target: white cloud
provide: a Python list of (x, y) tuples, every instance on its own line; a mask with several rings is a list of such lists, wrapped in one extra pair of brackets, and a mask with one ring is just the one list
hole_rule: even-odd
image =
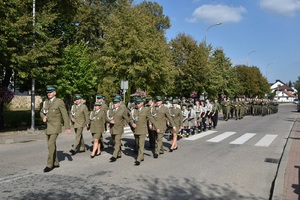
[(201, 6), (194, 10), (193, 15), (192, 13), (192, 18), (186, 20), (189, 22), (194, 23), (199, 21), (203, 21), (207, 23), (220, 23), (218, 22), (227, 23), (235, 23), (241, 21), (243, 17), (242, 16), (243, 13), (246, 13), (246, 9), (242, 7), (231, 7), (224, 5), (207, 5), (207, 4)]
[(298, 0), (260, 0), (260, 7), (265, 10), (266, 10), (283, 15), (289, 16), (293, 16), (298, 12), (300, 11), (300, 1)]

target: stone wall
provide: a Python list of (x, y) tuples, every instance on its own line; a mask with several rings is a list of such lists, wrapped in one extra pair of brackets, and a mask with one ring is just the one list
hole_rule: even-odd
[[(11, 102), (10, 102), (8, 107), (13, 110), (16, 109), (22, 109), (26, 110), (31, 109), (31, 96), (23, 96), (15, 95)], [(38, 109), (40, 108), (40, 104), (42, 103), (42, 97), (40, 96), (35, 96), (35, 108)]]

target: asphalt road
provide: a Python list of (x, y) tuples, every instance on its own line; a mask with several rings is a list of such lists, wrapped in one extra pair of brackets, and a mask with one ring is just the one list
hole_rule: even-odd
[[(288, 151), (285, 145), (296, 119), (300, 114), (296, 112), (295, 104), (287, 104), (279, 106), (279, 113), (266, 116), (247, 116), (241, 120), (230, 120), (226, 122), (221, 118), (216, 129), (179, 140), (179, 149), (171, 153), (167, 151), (171, 142), (164, 139), (165, 153), (154, 160), (152, 151), (146, 148), (145, 155), (145, 161), (139, 166), (134, 166), (136, 155), (133, 151), (134, 137), (127, 128), (122, 140), (123, 146), (123, 156), (114, 163), (109, 162), (113, 149), (109, 144), (110, 134), (105, 134), (105, 139), (107, 146), (100, 156), (91, 160), (89, 151), (71, 156), (69, 151), (75, 138), (74, 134), (67, 135), (65, 132), (59, 135), (57, 144), (60, 161), (60, 167), (48, 173), (43, 173), (43, 169), (46, 165), (47, 153), (47, 146), (43, 132), (13, 134), (2, 138), (0, 145), (0, 199), (98, 199), (218, 199), (227, 200), (248, 199), (269, 199), (272, 183), (275, 178), (276, 194), (281, 193), (282, 184), (282, 177), (277, 177), (277, 168), (284, 150)], [(89, 132), (85, 131), (84, 136), (87, 147), (91, 145), (92, 138)], [(284, 161), (278, 169), (284, 172)]]

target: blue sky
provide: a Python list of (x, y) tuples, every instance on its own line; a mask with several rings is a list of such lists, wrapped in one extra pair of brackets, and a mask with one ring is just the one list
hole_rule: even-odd
[[(278, 79), (286, 83), (290, 81), (295, 82), (300, 74), (300, 0), (152, 0), (163, 6), (165, 15), (169, 16), (171, 23), (171, 28), (166, 31), (166, 36), (169, 40), (176, 37), (180, 33), (184, 33), (191, 36), (199, 42), (203, 41), (206, 37), (206, 42), (210, 44), (215, 48), (222, 48), (227, 56), (231, 59), (233, 65), (242, 64), (259, 67), (262, 74), (267, 77), (268, 81), (272, 83)], [(135, 0), (136, 4), (143, 0)], [(218, 23), (223, 23), (220, 25), (214, 25)]]

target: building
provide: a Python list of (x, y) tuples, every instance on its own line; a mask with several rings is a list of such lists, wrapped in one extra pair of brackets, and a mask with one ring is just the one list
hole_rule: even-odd
[(275, 100), (279, 102), (292, 102), (297, 98), (296, 93), (297, 95), (297, 90), (294, 88), (289, 86), (283, 82), (279, 80), (276, 80), (276, 82), (271, 84), (270, 83), (270, 87), (271, 93), (275, 93), (274, 100)]

